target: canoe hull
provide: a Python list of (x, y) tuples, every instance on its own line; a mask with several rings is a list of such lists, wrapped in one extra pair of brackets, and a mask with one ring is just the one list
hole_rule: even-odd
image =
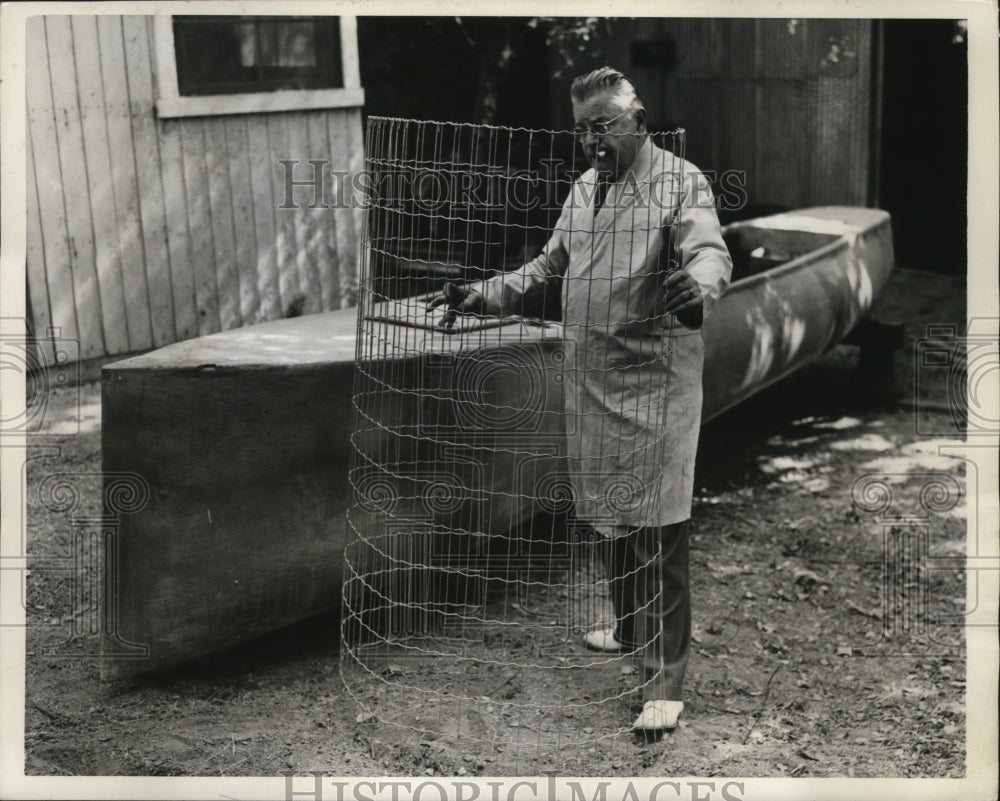
[(704, 326), (705, 359), (703, 417), (706, 421), (807, 364), (843, 340), (867, 312), (889, 277), (894, 265), (890, 216), (885, 211), (847, 207), (820, 207), (727, 226), (727, 239), (738, 231), (753, 243), (779, 238), (787, 231), (804, 232), (827, 239), (825, 244), (771, 270), (734, 282)]

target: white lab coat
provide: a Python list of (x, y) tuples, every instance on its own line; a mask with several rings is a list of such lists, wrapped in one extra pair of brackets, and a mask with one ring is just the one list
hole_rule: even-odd
[(524, 294), (539, 290), (550, 276), (563, 275), (563, 321), (567, 348), (564, 373), (569, 469), (576, 496), (576, 516), (606, 535), (623, 534), (629, 527), (670, 525), (690, 518), (695, 455), (701, 418), (703, 347), (700, 331), (689, 329), (662, 312), (668, 226), (675, 220), (680, 200), (680, 222), (677, 232), (681, 264), (700, 285), (706, 317), (728, 286), (732, 268), (706, 179), (693, 165), (660, 148), (647, 138), (628, 173), (609, 187), (604, 206), (594, 215), (595, 170), (589, 169), (573, 185), (551, 237), (540, 255), (519, 269), (480, 283), (489, 313), (519, 313)]

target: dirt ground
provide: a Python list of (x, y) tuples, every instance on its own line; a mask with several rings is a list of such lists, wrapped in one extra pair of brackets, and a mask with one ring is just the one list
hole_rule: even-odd
[[(100, 392), (97, 384), (55, 389), (46, 394), (45, 429), (29, 447), (27, 482), (29, 573), (27, 580), (26, 772), (37, 775), (133, 775), (260, 776), (314, 770), (349, 776), (561, 776), (960, 777), (965, 775), (966, 648), (959, 620), (966, 606), (965, 574), (938, 558), (965, 554), (965, 508), (965, 463), (939, 450), (962, 439), (951, 413), (947, 370), (914, 370), (914, 347), (931, 323), (965, 326), (965, 283), (945, 276), (900, 271), (882, 296), (877, 317), (906, 323), (906, 341), (896, 355), (894, 373), (901, 404), (882, 404), (857, 396), (850, 385), (859, 350), (847, 345), (703, 428), (692, 530), (694, 641), (681, 726), (661, 739), (644, 739), (625, 730), (639, 708), (626, 691), (638, 681), (629, 657), (590, 661), (577, 671), (519, 671), (498, 664), (511, 649), (533, 647), (517, 640), (491, 643), (498, 662), (470, 671), (449, 660), (388, 661), (372, 676), (346, 675), (366, 706), (356, 704), (340, 675), (337, 620), (328, 615), (180, 670), (130, 683), (101, 682), (99, 660), (88, 654), (95, 605), (74, 597), (69, 514), (47, 510), (38, 499), (39, 486), (55, 473), (74, 472), (82, 492), (78, 515), (99, 513)], [(878, 490), (853, 485), (868, 472), (886, 476), (894, 507), (880, 512)], [(539, 592), (530, 611), (537, 615), (559, 601)], [(81, 553), (75, 570), (94, 571), (97, 556)], [(452, 705), (435, 687), (474, 700)], [(531, 711), (562, 700), (562, 714)], [(892, 525), (884, 514), (912, 518)]]

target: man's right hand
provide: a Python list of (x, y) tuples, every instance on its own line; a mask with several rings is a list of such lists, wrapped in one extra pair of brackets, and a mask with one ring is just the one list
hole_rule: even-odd
[(431, 299), (427, 304), (428, 311), (442, 305), (446, 305), (447, 309), (438, 325), (449, 329), (453, 327), (456, 319), (461, 314), (483, 314), (485, 310), (485, 297), (479, 292), (450, 281), (445, 283), (442, 292)]

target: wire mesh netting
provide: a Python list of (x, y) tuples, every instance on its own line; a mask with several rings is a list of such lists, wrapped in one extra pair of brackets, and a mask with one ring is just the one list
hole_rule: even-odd
[[(362, 256), (351, 478), (355, 499), (348, 516), (342, 636), (342, 676), (365, 716), (424, 734), (457, 736), (489, 746), (571, 745), (616, 735), (642, 697), (643, 673), (632, 664), (654, 632), (623, 653), (588, 652), (580, 639), (586, 631), (615, 624), (605, 567), (614, 537), (657, 521), (673, 324), (663, 308), (662, 280), (676, 266), (675, 239), (682, 190), (683, 131), (617, 140), (613, 133), (534, 130), (372, 117), (366, 133), (366, 220)], [(625, 158), (632, 168), (607, 183), (593, 166)], [(446, 280), (462, 288), (456, 297), (476, 300), (457, 310), (439, 295)], [(614, 724), (587, 723), (596, 716)]]

